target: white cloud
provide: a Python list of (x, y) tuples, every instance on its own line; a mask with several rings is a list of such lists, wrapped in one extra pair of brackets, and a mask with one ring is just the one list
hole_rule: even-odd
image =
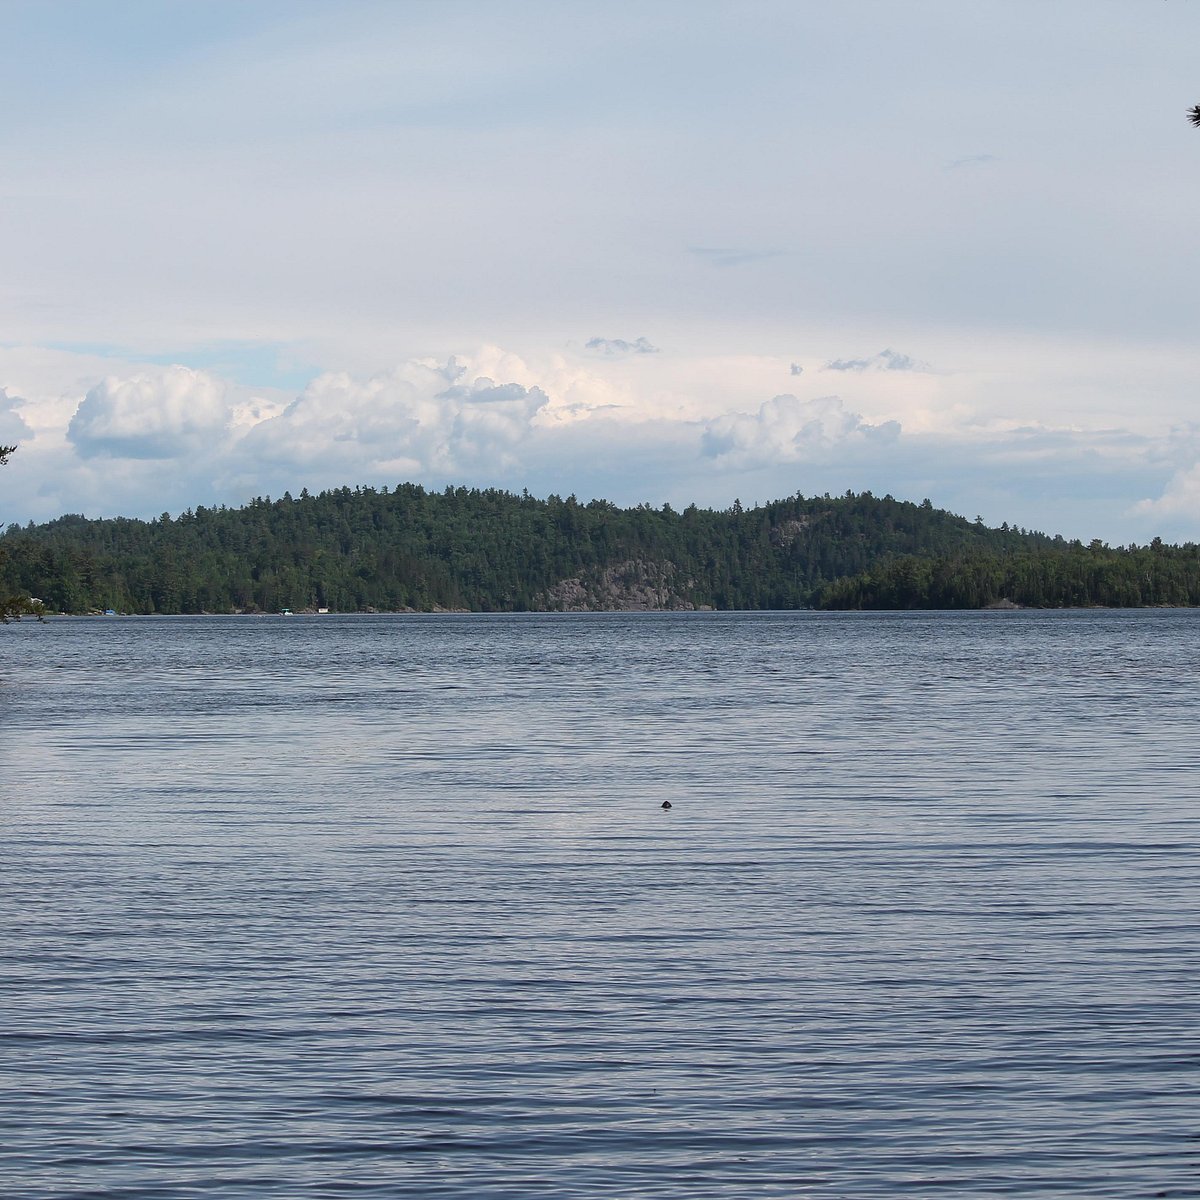
[(180, 366), (173, 366), (123, 379), (111, 375), (89, 390), (68, 425), (67, 437), (83, 458), (99, 456), (136, 459), (169, 459), (212, 447), (213, 442), (222, 440), (231, 415), (224, 384), (207, 373)]
[[(0, 512), (6, 520), (43, 520), (69, 511), (141, 517), (211, 503), (239, 504), (257, 495), (368, 483), (462, 484), (605, 497), (620, 503), (729, 504), (736, 494), (747, 503), (789, 494), (869, 489), (936, 503), (967, 514), (1111, 542), (1200, 534), (1200, 505), (1188, 510), (1186, 470), (1200, 457), (1200, 437), (1184, 428), (1070, 425), (1015, 417), (1037, 397), (1012, 397), (1005, 421), (975, 410), (976, 375), (951, 369), (937, 374), (887, 369), (846, 372), (838, 377), (839, 396), (808, 395), (803, 383), (823, 378), (816, 369), (790, 379), (796, 394), (775, 395), (792, 368), (790, 355), (723, 353), (721, 346), (672, 350), (672, 355), (592, 356), (577, 344), (519, 354), (490, 343), (467, 354), (410, 360), (385, 372), (326, 372), (297, 394), (252, 390), (195, 371), (84, 357), (51, 361), (0, 348), (8, 391), (0, 405), (0, 443), (21, 442), (20, 451), (0, 474)], [(1181, 475), (1160, 501), (1137, 501), (1163, 493), (1174, 471)], [(22, 422), (5, 441), (5, 418)], [(954, 362), (945, 346), (937, 346), (938, 359)], [(829, 342), (804, 330), (805, 342)]]
[(498, 384), (484, 375), (473, 376), (453, 358), (446, 363), (413, 362), (362, 381), (343, 372), (319, 376), (284, 411), (253, 426), (238, 443), (235, 456), (244, 474), (252, 474), (265, 464), (317, 471), (324, 480), (386, 473), (466, 479), (481, 471), (504, 471), (518, 465), (517, 448), (528, 439), (536, 416), (548, 401), (542, 389), (511, 382)]
[(33, 435), (29, 426), (16, 409), (22, 402), (19, 397), (10, 396), (6, 388), (0, 386), (0, 444), (10, 445)]
[(861, 415), (847, 410), (838, 396), (829, 396), (804, 401), (791, 394), (781, 394), (762, 404), (756, 413), (734, 413), (707, 422), (702, 437), (702, 453), (718, 462), (743, 467), (776, 463), (800, 463), (825, 454), (839, 445), (869, 439), (894, 440), (900, 433), (899, 423), (892, 421), (874, 426), (864, 421)]
[(1175, 472), (1168, 481), (1159, 497), (1142, 499), (1132, 507), (1132, 512), (1137, 516), (1155, 518), (1188, 518), (1194, 525), (1200, 517), (1200, 460)]

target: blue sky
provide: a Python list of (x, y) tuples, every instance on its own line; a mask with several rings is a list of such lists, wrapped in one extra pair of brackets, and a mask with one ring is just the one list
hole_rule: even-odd
[(21, 446), (0, 477), (0, 520), (23, 522), (72, 513), (141, 515), (348, 483), (463, 483), (685, 505), (868, 488), (1028, 527), (1114, 542), (1200, 539), (1200, 424), (1197, 420), (1200, 136), (1184, 115), (1200, 98), (1200, 5), (1082, 0), (602, 3), (0, 3), (8, 51), (0, 152), (0, 440)]

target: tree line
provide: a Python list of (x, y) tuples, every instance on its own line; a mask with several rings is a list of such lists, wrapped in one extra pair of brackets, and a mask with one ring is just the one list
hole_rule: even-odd
[[(5, 551), (0, 547), (0, 623), (6, 623), (11, 620), (16, 620), (25, 615), (41, 615), (41, 605), (33, 601), (28, 592), (22, 593), (19, 586), (4, 587), (3, 571)], [(5, 466), (17, 447), (0, 445), (0, 466)]]
[(667, 581), (660, 606), (726, 609), (857, 608), (976, 608), (1007, 601), (1030, 606), (1200, 604), (1200, 551), (1195, 545), (1112, 548), (1010, 527), (990, 528), (933, 507), (864, 492), (783, 499), (747, 509), (737, 502), (728, 510), (635, 506), (460, 487), (434, 491), (404, 482), (394, 488), (356, 487), (254, 500), (242, 508), (202, 507), (149, 521), (65, 516), (48, 523), (9, 527), (0, 538), (0, 595), (40, 599), (51, 611), (153, 613), (430, 610), (523, 611), (563, 607), (563, 581), (580, 580), (592, 607), (622, 607), (622, 594), (604, 588), (614, 568), (637, 563)]
[(1003, 554), (983, 551), (969, 555), (903, 556), (878, 563), (867, 571), (829, 583), (814, 598), (814, 606), (829, 609), (928, 609), (979, 608), (1008, 603), (1023, 607), (1090, 607), (1195, 606), (1200, 604), (1200, 546), (1167, 546), (1157, 539), (1148, 547), (1111, 548), (1098, 543), (1072, 543), (1048, 553), (1044, 550)]

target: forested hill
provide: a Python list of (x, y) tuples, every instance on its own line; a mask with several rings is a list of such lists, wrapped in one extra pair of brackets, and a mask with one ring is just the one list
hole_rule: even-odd
[(243, 509), (202, 508), (153, 521), (65, 517), (41, 526), (10, 527), (0, 540), (0, 591), (39, 597), (52, 611), (156, 613), (303, 611), (688, 609), (980, 607), (1005, 602), (1032, 606), (1200, 604), (1200, 548), (1193, 545), (1116, 549), (1002, 527), (996, 530), (937, 509), (870, 493), (791, 498), (751, 509), (618, 508), (610, 503), (461, 488), (434, 492), (406, 483), (394, 489), (355, 488), (253, 501)]

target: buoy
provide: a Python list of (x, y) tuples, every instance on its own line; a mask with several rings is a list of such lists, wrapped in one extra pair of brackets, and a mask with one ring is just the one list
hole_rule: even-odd
[(662, 803), (661, 808), (665, 810), (673, 808), (670, 800), (666, 800)]

